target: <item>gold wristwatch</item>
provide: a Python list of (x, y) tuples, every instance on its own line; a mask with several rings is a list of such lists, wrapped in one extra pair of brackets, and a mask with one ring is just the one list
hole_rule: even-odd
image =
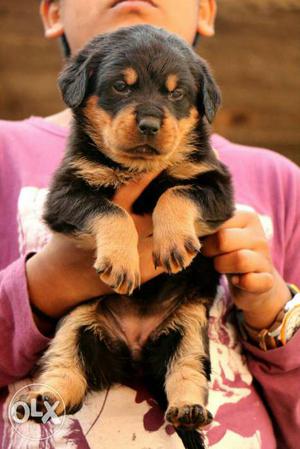
[(239, 323), (241, 332), (244, 338), (254, 342), (264, 351), (277, 348), (286, 344), (290, 340), (300, 327), (300, 292), (299, 288), (292, 284), (288, 284), (289, 290), (291, 291), (292, 297), (279, 312), (271, 326), (267, 329), (258, 330), (250, 326), (241, 318), (239, 318)]

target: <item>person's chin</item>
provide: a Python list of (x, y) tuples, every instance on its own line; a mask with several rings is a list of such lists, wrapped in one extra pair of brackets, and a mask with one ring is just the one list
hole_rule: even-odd
[(154, 9), (157, 9), (157, 5), (154, 0), (113, 0), (110, 7), (111, 10), (116, 13), (146, 13)]
[(101, 20), (99, 20), (100, 30), (99, 28), (98, 33), (109, 32), (113, 32), (120, 28), (125, 27), (146, 24), (158, 27), (164, 27), (165, 20), (162, 13), (162, 9), (153, 0), (110, 0), (101, 12)]
[[(155, 18), (159, 15), (160, 11), (157, 5), (151, 0), (121, 0), (123, 1), (116, 0), (116, 2), (112, 3), (109, 11), (110, 13), (110, 17), (117, 22), (124, 21), (124, 26), (135, 25), (133, 24), (142, 23), (151, 23), (155, 26)], [(141, 21), (139, 23), (136, 19), (140, 17)]]

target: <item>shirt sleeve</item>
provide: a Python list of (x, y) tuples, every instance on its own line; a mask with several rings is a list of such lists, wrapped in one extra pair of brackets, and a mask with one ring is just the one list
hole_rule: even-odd
[[(299, 446), (300, 424), (300, 396), (299, 392), (300, 378), (300, 331), (299, 329), (286, 346), (265, 352), (248, 343), (243, 343), (247, 354), (249, 367), (262, 392), (262, 396), (271, 414), (278, 443), (278, 449), (294, 449)], [(284, 241), (282, 259), (284, 263), (280, 273), (286, 282), (293, 283), (300, 286), (300, 169), (290, 162), (281, 158), (280, 161), (281, 165), (284, 206), (284, 223), (282, 236)]]
[(28, 374), (37, 360), (42, 350), (46, 347), (50, 340), (40, 333), (34, 322), (31, 310), (28, 293), (25, 270), (25, 257), (22, 257), (0, 272), (0, 327), (1, 331), (0, 354), (0, 387), (8, 384)]
[(278, 449), (295, 449), (299, 443), (300, 415), (300, 396), (299, 392), (300, 378), (300, 331), (299, 330), (286, 346), (265, 352), (247, 343), (244, 343), (248, 358), (248, 365), (254, 377), (258, 383), (264, 400), (273, 420), (275, 433), (277, 438), (278, 445)]

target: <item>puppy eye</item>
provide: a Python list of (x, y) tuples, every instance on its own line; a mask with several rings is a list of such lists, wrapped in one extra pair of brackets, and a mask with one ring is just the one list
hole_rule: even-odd
[(170, 91), (169, 98), (174, 101), (181, 100), (183, 98), (184, 94), (183, 90), (178, 88), (179, 89), (176, 89), (171, 92)]
[(130, 90), (128, 86), (124, 81), (120, 80), (118, 81), (116, 81), (113, 85), (114, 90), (119, 93), (128, 93)]

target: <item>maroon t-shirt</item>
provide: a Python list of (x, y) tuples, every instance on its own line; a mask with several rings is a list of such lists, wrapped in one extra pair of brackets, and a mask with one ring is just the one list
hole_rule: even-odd
[[(38, 331), (33, 321), (28, 296), (24, 266), (25, 255), (42, 247), (50, 235), (41, 221), (41, 213), (50, 178), (62, 158), (69, 130), (52, 124), (41, 118), (34, 117), (20, 122), (0, 122), (0, 293), (0, 388), (0, 445), (1, 449), (30, 448), (73, 448), (82, 449), (149, 448), (153, 449), (182, 448), (182, 443), (172, 429), (164, 420), (161, 411), (142, 386), (115, 386), (108, 391), (89, 394), (81, 410), (74, 415), (66, 417), (62, 425), (49, 422), (45, 426), (30, 422), (16, 428), (8, 419), (9, 402), (16, 391), (35, 380), (27, 377), (39, 354), (50, 341)], [(231, 301), (225, 279), (210, 313), (210, 347), (212, 363), (212, 379), (210, 385), (209, 408), (216, 418), (206, 432), (210, 449), (298, 449), (300, 433), (300, 331), (284, 347), (266, 352), (246, 343), (242, 343), (230, 313)], [(237, 208), (256, 211), (259, 215), (269, 242), (275, 267), (287, 282), (300, 285), (300, 172), (298, 167), (283, 157), (270, 151), (233, 144), (215, 134), (211, 141), (220, 158), (232, 171)]]

